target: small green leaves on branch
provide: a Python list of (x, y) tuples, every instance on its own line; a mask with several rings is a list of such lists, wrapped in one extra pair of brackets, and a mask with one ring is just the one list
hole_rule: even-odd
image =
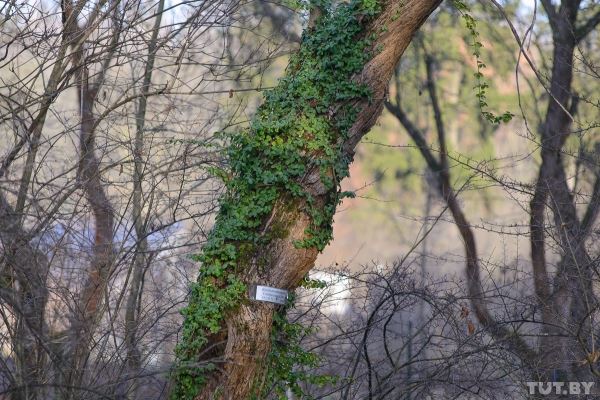
[(463, 20), (472, 40), (470, 44), (474, 55), (476, 59), (477, 70), (474, 74), (477, 83), (474, 87), (481, 114), (485, 120), (493, 124), (505, 123), (510, 121), (515, 115), (507, 110), (504, 114), (497, 115), (487, 110), (488, 105), (487, 100), (487, 92), (489, 85), (484, 79), (483, 70), (488, 66), (481, 60), (481, 52), (483, 45), (480, 40), (480, 34), (477, 28), (477, 20), (471, 15), (471, 11), (468, 5), (463, 0), (453, 0), (454, 6), (461, 14)]

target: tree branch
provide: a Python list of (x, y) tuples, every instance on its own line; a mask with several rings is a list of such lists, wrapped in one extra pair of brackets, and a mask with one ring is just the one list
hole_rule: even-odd
[(600, 11), (598, 11), (583, 24), (575, 29), (575, 38), (576, 42), (580, 42), (582, 40), (590, 33), (600, 24)]
[(440, 161), (435, 160), (425, 141), (423, 133), (413, 124), (399, 105), (386, 104), (387, 109), (393, 113), (412, 138), (430, 168), (438, 177), (438, 190), (450, 210), (463, 241), (466, 259), (466, 270), (468, 286), (468, 291), (475, 314), (480, 322), (495, 339), (505, 344), (527, 364), (531, 366), (535, 357), (535, 353), (525, 342), (516, 331), (511, 331), (500, 324), (489, 311), (484, 296), (484, 292), (481, 281), (478, 255), (475, 237), (468, 221), (458, 202), (456, 194), (450, 185), (450, 175), (447, 163), (447, 158), (445, 138), (445, 130), (441, 108), (438, 102), (434, 80), (433, 66), (434, 62), (432, 56), (426, 55), (427, 88), (432, 104), (440, 148)]
[(600, 172), (597, 172), (595, 182), (593, 187), (592, 194), (590, 201), (582, 219), (581, 224), (581, 235), (583, 241), (589, 234), (597, 218), (600, 213)]
[(441, 171), (442, 167), (439, 161), (435, 157), (425, 139), (423, 134), (412, 122), (401, 107), (397, 104), (393, 104), (387, 101), (386, 100), (385, 106), (388, 111), (398, 119), (418, 148), (430, 169), (437, 173)]
[(557, 11), (556, 7), (552, 2), (551, 0), (541, 0), (542, 5), (548, 16), (548, 19), (550, 24), (553, 31), (557, 29), (557, 21), (556, 23), (557, 15)]

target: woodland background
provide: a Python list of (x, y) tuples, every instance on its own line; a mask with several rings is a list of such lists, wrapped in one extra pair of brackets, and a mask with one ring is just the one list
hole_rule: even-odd
[[(305, 328), (291, 335), (289, 347), (300, 345), (285, 378), (267, 382), (264, 398), (384, 399), (529, 398), (524, 383), (539, 364), (549, 380), (598, 380), (597, 303), (600, 231), (597, 217), (600, 207), (600, 6), (594, 1), (534, 1), (466, 2), (467, 10), (445, 1), (424, 23), (395, 69), (383, 114), (359, 145), (343, 188), (357, 195), (343, 200), (334, 218), (332, 241), (319, 256), (305, 288), (296, 289), (296, 305), (287, 311), (287, 319)], [(199, 253), (213, 225), (226, 175), (228, 135), (246, 128), (266, 92), (278, 83), (312, 18), (302, 1), (105, 0), (91, 1), (4, 0), (0, 8), (0, 397), (13, 399), (167, 399), (183, 319), (181, 313), (200, 266), (193, 256)], [(564, 172), (570, 215), (560, 212), (566, 203), (551, 190), (539, 203), (542, 159), (555, 83), (567, 94), (560, 108), (569, 115), (555, 167)], [(578, 35), (571, 63), (572, 86), (555, 81), (560, 14), (576, 7)], [(535, 233), (541, 235), (544, 274), (556, 289), (558, 304), (589, 295), (585, 305), (572, 305), (584, 315), (565, 322), (558, 311), (547, 311), (537, 267)], [(499, 325), (486, 324), (465, 274), (470, 262), (479, 269), (487, 307)], [(543, 341), (555, 335), (564, 339), (561, 356)], [(500, 115), (508, 110), (514, 117), (499, 124), (485, 118), (485, 111)], [(518, 333), (520, 340), (498, 339), (497, 325)], [(574, 253), (579, 275), (563, 275)], [(465, 24), (464, 13), (475, 18), (477, 37)], [(563, 364), (548, 367), (548, 353)], [(560, 293), (562, 279), (575, 283)], [(575, 236), (561, 233), (576, 224)], [(538, 357), (522, 348), (540, 348)]]

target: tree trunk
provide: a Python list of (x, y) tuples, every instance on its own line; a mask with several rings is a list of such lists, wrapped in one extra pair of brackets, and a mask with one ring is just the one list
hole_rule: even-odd
[[(89, 348), (96, 328), (102, 316), (105, 291), (114, 261), (113, 246), (114, 210), (101, 179), (100, 162), (97, 156), (96, 133), (97, 120), (94, 111), (97, 96), (106, 68), (102, 70), (95, 82), (91, 81), (89, 71), (86, 65), (86, 56), (83, 42), (78, 42), (73, 48), (71, 56), (76, 72), (80, 117), (79, 136), (79, 164), (77, 174), (78, 184), (82, 187), (91, 210), (93, 223), (92, 257), (86, 272), (82, 289), (77, 298), (73, 313), (70, 318), (67, 334), (68, 339), (61, 351), (63, 358), (62, 363), (63, 395), (64, 399), (73, 399), (78, 397), (76, 387), (81, 387), (85, 372), (86, 364), (89, 358)], [(74, 35), (83, 35), (83, 29), (78, 29)], [(107, 58), (111, 59), (110, 51)]]
[[(544, 324), (542, 338), (540, 342), (540, 379), (551, 381), (592, 381), (593, 377), (588, 367), (582, 364), (593, 347), (592, 342), (593, 333), (589, 318), (598, 303), (592, 289), (592, 261), (585, 248), (586, 230), (578, 218), (572, 193), (568, 185), (562, 154), (562, 148), (571, 132), (572, 119), (576, 111), (577, 100), (572, 91), (574, 51), (580, 38), (575, 31), (579, 4), (578, 0), (563, 0), (558, 10), (548, 1), (542, 1), (548, 15), (553, 33), (553, 45), (552, 72), (550, 86), (550, 97), (545, 119), (540, 128), (542, 161), (531, 206), (530, 236), (535, 288), (540, 304)], [(556, 232), (562, 255), (552, 285), (548, 277), (544, 249), (544, 216), (546, 205), (552, 210)], [(596, 208), (592, 202), (590, 209)]]
[(478, 320), (494, 338), (520, 357), (525, 364), (529, 366), (533, 365), (536, 355), (519, 334), (496, 320), (488, 307), (483, 286), (481, 279), (479, 259), (475, 235), (465, 214), (458, 201), (457, 194), (451, 184), (451, 180), (446, 139), (446, 133), (442, 110), (439, 103), (435, 84), (434, 69), (434, 59), (426, 52), (425, 61), (427, 80), (427, 88), (434, 116), (439, 146), (439, 158), (436, 158), (426, 141), (424, 133), (408, 118), (401, 105), (400, 95), (397, 95), (396, 104), (386, 103), (386, 107), (400, 122), (416, 145), (429, 168), (435, 175), (436, 179), (435, 186), (449, 209), (462, 239), (465, 252), (466, 263), (467, 290), (474, 313)]
[[(312, 267), (318, 254), (330, 239), (333, 214), (340, 199), (339, 181), (346, 174), (357, 144), (373, 125), (381, 113), (392, 73), (414, 34), (433, 10), (439, 5), (440, 0), (410, 0), (404, 2), (386, 1), (374, 8), (360, 2), (339, 6), (316, 22), (315, 28), (306, 32), (298, 57), (292, 60), (278, 88), (268, 94), (249, 131), (234, 138), (233, 150), (253, 146), (250, 157), (231, 160), (233, 172), (211, 237), (199, 258), (203, 261), (198, 282), (192, 291), (178, 353), (180, 368), (174, 377), (173, 398), (222, 399), (246, 399), (259, 392), (265, 371), (264, 364), (269, 351), (274, 305), (267, 303), (247, 301), (244, 286), (254, 283), (290, 290), (296, 288)], [(303, 142), (299, 152), (285, 155), (299, 158), (299, 164), (281, 166), (276, 152), (296, 139)], [(324, 74), (337, 74), (341, 70), (351, 73), (343, 80), (326, 85), (313, 79), (302, 80), (321, 68)], [(218, 360), (217, 372), (195, 371), (197, 362)], [(337, 58), (335, 44), (343, 54), (362, 40), (368, 43), (367, 48)], [(246, 210), (244, 200), (259, 209), (246, 221), (239, 217)], [(290, 174), (290, 167), (302, 170), (291, 181), (277, 181), (281, 175)], [(359, 67), (351, 70), (348, 66), (356, 60), (365, 57)], [(251, 170), (256, 159), (262, 160), (255, 174)], [(252, 227), (257, 232), (249, 234), (240, 227)], [(320, 133), (327, 138), (328, 144), (319, 143)], [(277, 111), (280, 104), (287, 106), (284, 112)], [(350, 87), (348, 96), (342, 95), (346, 86)], [(250, 201), (241, 196), (249, 192)], [(221, 253), (228, 248), (233, 255)], [(220, 300), (227, 305), (212, 304)], [(334, 162), (327, 158), (333, 152)], [(261, 139), (259, 145), (251, 141)], [(276, 184), (284, 185), (280, 191)], [(292, 114), (291, 122), (285, 119)]]

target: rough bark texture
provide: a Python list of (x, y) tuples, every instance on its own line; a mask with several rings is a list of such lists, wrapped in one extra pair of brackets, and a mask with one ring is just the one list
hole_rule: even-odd
[[(439, 5), (440, 0), (414, 0), (405, 2), (393, 1), (383, 2), (381, 11), (369, 22), (363, 33), (364, 37), (375, 35), (373, 47), (381, 50), (365, 64), (362, 70), (353, 80), (367, 86), (371, 94), (370, 98), (358, 101), (353, 104), (358, 113), (342, 147), (347, 160), (351, 160), (357, 144), (373, 125), (381, 113), (391, 76), (402, 54), (410, 42), (414, 34), (433, 10)], [(270, 348), (270, 337), (274, 307), (266, 303), (249, 302), (242, 305), (225, 318), (226, 344), (218, 353), (223, 362), (218, 372), (208, 376), (208, 382), (194, 398), (200, 399), (246, 399), (250, 397), (256, 382), (261, 382), (264, 372), (264, 363)], [(249, 267), (238, 273), (245, 284), (258, 283), (279, 288), (294, 289), (313, 266), (318, 253), (316, 248), (298, 248), (297, 242), (306, 239), (306, 232), (312, 221), (306, 211), (306, 203), (297, 199), (293, 200), (284, 195), (278, 199), (272, 212), (265, 220), (263, 230), (267, 231), (276, 229), (286, 233), (257, 250), (261, 260), (268, 260), (266, 264), (252, 261)], [(304, 192), (310, 194), (314, 202), (312, 206), (318, 208), (324, 207), (337, 188), (332, 189), (323, 184), (319, 166), (313, 166), (304, 176), (301, 183)], [(205, 347), (215, 346), (214, 341)]]

